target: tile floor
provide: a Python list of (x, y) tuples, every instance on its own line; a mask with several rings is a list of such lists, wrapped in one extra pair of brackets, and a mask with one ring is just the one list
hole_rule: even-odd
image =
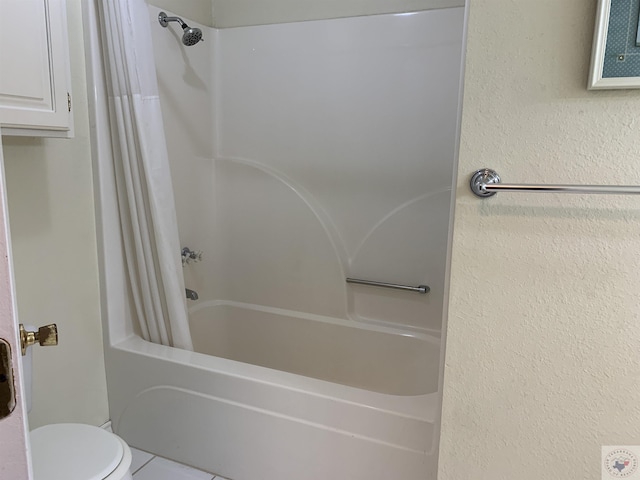
[(135, 480), (225, 480), (223, 477), (217, 476), (162, 458), (131, 447), (132, 455), (131, 471)]

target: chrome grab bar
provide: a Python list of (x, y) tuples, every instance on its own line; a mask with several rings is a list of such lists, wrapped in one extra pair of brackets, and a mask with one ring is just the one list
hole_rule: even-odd
[(640, 186), (612, 186), (590, 185), (550, 185), (528, 184), (503, 184), (497, 172), (491, 169), (485, 168), (477, 171), (472, 175), (470, 182), (470, 187), (473, 193), (482, 198), (486, 198), (495, 195), (498, 191), (515, 192), (528, 192), (590, 194), (628, 194), (635, 195), (640, 194)]
[(410, 286), (405, 285), (393, 284), (382, 282), (373, 281), (358, 279), (350, 278), (346, 278), (347, 283), (388, 288), (406, 291), (410, 291), (422, 294), (426, 294), (430, 291), (430, 287), (426, 285)]

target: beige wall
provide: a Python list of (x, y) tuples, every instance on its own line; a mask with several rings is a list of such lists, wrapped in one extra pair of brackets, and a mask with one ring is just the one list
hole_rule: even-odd
[(640, 444), (640, 323), (640, 198), (611, 196), (571, 196), (502, 193), (488, 201), (471, 197), (467, 185), (471, 171), (486, 166), (496, 168), (506, 182), (640, 184), (639, 134), (640, 90), (595, 92), (586, 91), (596, 0), (471, 0), (457, 205), (456, 210), (445, 375), (443, 423), (439, 471), (441, 480), (556, 479), (600, 479), (600, 446), (608, 444)]
[(33, 409), (29, 416), (31, 429), (43, 424), (59, 422), (81, 422), (98, 425), (108, 420), (108, 414), (101, 331), (91, 164), (80, 2), (69, 1), (68, 17), (75, 116), (75, 139), (3, 138), (19, 319), (22, 323), (39, 325), (57, 322), (60, 335), (60, 346), (46, 348), (34, 347), (34, 380)]

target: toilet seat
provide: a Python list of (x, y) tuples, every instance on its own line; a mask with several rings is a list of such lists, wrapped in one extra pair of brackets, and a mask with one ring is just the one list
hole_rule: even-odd
[(30, 432), (34, 480), (103, 480), (107, 478), (129, 478), (123, 475), (109, 477), (117, 470), (128, 472), (131, 456), (130, 450), (119, 437), (98, 427), (80, 424), (54, 424), (40, 427)]

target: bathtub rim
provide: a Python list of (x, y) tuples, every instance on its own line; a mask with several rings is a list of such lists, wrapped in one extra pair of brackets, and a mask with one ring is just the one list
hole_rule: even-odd
[(310, 321), (314, 321), (326, 323), (341, 327), (358, 329), (376, 332), (386, 334), (411, 338), (424, 341), (440, 348), (441, 344), (440, 332), (432, 331), (425, 329), (407, 329), (403, 324), (396, 327), (387, 322), (379, 323), (366, 319), (342, 318), (334, 317), (267, 306), (221, 299), (215, 299), (201, 301), (187, 310), (190, 316), (208, 308), (220, 306), (227, 306), (278, 315), (290, 318), (298, 318)]

